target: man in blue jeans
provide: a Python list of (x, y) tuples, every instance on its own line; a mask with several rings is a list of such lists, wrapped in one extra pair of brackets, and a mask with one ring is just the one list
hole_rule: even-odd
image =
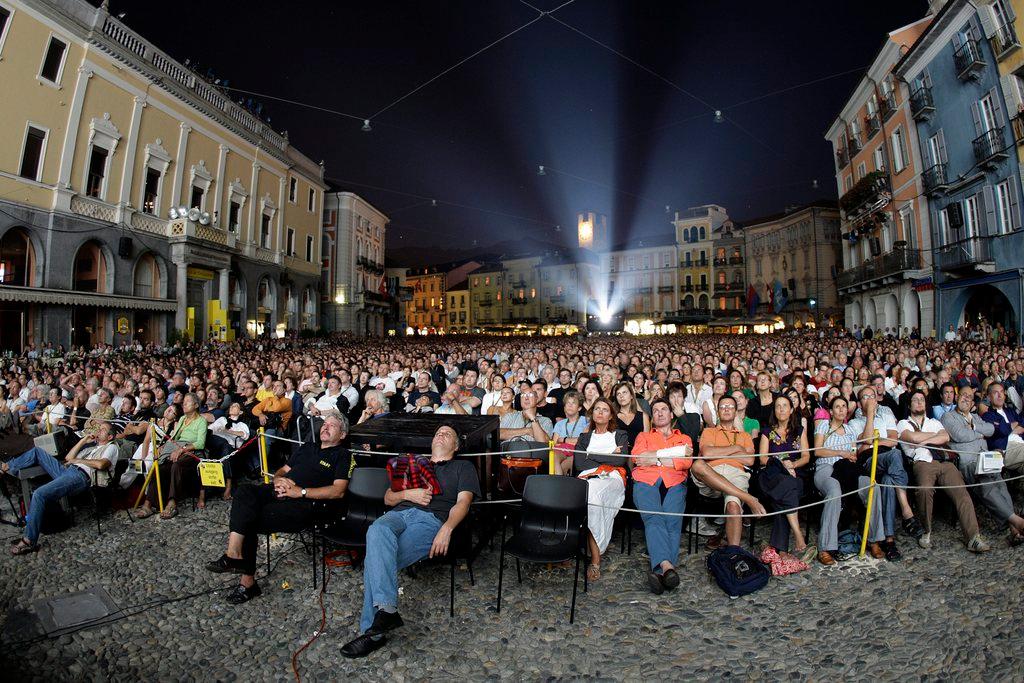
[(432, 495), (430, 489), (387, 490), (385, 504), (394, 508), (373, 523), (367, 531), (364, 567), (364, 602), (360, 625), (360, 635), (342, 647), (341, 653), (348, 658), (364, 657), (386, 644), (386, 632), (402, 626), (403, 622), (397, 611), (399, 571), (426, 557), (444, 556), (447, 552), (452, 532), (467, 515), (473, 498), (480, 495), (479, 480), (474, 466), (468, 461), (453, 459), (459, 443), (457, 432), (451, 426), (443, 425), (435, 432), (431, 447), (431, 460), (441, 492)]
[(89, 489), (94, 476), (93, 471), (112, 472), (118, 457), (118, 447), (112, 443), (113, 438), (111, 425), (105, 422), (100, 424), (92, 435), (87, 435), (74, 446), (66, 457), (64, 465), (43, 449), (36, 447), (0, 466), (0, 473), (15, 475), (22, 469), (38, 465), (42, 467), (53, 480), (33, 492), (26, 522), (24, 536), (12, 546), (11, 551), (13, 555), (22, 555), (38, 551), (41, 520), (48, 505), (64, 497)]

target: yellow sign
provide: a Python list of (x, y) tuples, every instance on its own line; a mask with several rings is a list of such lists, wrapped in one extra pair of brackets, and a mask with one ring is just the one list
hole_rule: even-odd
[(201, 461), (198, 466), (201, 482), (204, 487), (214, 487), (221, 488), (225, 487), (225, 481), (223, 468), (223, 464), (218, 461)]
[(128, 317), (121, 317), (117, 319), (117, 330), (119, 334), (128, 334), (130, 330), (129, 321)]
[(187, 277), (191, 279), (208, 280), (214, 280), (214, 274), (212, 271), (195, 267), (187, 267)]

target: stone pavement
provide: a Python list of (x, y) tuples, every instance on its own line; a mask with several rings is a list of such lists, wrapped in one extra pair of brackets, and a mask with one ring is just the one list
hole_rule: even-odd
[[(708, 579), (702, 564), (706, 551), (683, 557), (680, 589), (656, 598), (645, 589), (642, 533), (634, 533), (633, 555), (620, 554), (617, 536), (608, 551), (603, 578), (578, 598), (576, 625), (567, 624), (571, 570), (524, 567), (524, 583), (517, 586), (513, 562), (508, 563), (502, 614), (494, 613), (498, 550), (485, 550), (474, 566), (477, 585), (470, 587), (466, 571), (457, 572), (456, 617), (448, 620), (448, 566), (425, 566), (414, 579), (403, 575), (400, 611), (407, 625), (393, 636), (388, 647), (361, 661), (342, 658), (339, 647), (354, 635), (361, 602), (361, 574), (348, 568), (334, 568), (325, 599), (327, 630), (299, 659), (305, 680), (547, 679), (554, 678), (717, 680), (923, 680), (1024, 681), (1024, 582), (1020, 579), (1024, 548), (1010, 549), (990, 520), (985, 530), (996, 549), (982, 557), (967, 553), (953, 528), (939, 521), (928, 552), (901, 537), (904, 560), (852, 573), (845, 565), (772, 580), (765, 590), (731, 601)], [(319, 625), (320, 611), (305, 550), (290, 537), (282, 537), (273, 554), (279, 561), (271, 579), (261, 579), (264, 596), (238, 608), (224, 603), (225, 590), (148, 609), (119, 621), (27, 645), (15, 645), (34, 634), (4, 629), (0, 660), (5, 680), (212, 680), (293, 681), (290, 658)], [(0, 556), (0, 608), (9, 618), (36, 600), (99, 585), (125, 610), (160, 599), (186, 595), (230, 583), (231, 576), (207, 574), (202, 565), (221, 554), (226, 536), (227, 505), (218, 500), (206, 511), (192, 511), (186, 503), (178, 519), (130, 522), (123, 511), (106, 517), (99, 537), (88, 509), (72, 530), (44, 538), (41, 552), (25, 557)], [(768, 525), (760, 524), (757, 538), (767, 538)], [(14, 528), (4, 526), (3, 537), (13, 536)]]

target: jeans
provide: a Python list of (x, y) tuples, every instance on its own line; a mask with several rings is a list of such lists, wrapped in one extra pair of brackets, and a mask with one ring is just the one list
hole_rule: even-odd
[[(644, 524), (646, 542), (652, 570), (657, 568), (664, 560), (675, 566), (678, 562), (683, 517), (640, 512)], [(686, 484), (682, 483), (667, 489), (663, 499), (661, 495), (662, 481), (660, 477), (654, 486), (638, 481), (634, 482), (633, 495), (635, 506), (642, 511), (683, 513), (685, 509)]]
[[(831, 476), (833, 468), (831, 464), (817, 462), (814, 477), (814, 485), (826, 500), (822, 507), (820, 532), (819, 533), (819, 549), (830, 552), (838, 551), (839, 518), (843, 505), (841, 486), (839, 482)], [(869, 542), (879, 542), (884, 540), (885, 536), (880, 505), (872, 505)], [(858, 488), (870, 486), (870, 479), (866, 476), (860, 476), (858, 480)], [(869, 490), (865, 489), (857, 494), (862, 502), (866, 504)], [(880, 488), (876, 484), (875, 491), (877, 499)]]
[(367, 530), (364, 569), (364, 601), (360, 624), (360, 633), (364, 633), (372, 625), (377, 609), (384, 607), (397, 608), (398, 596), (398, 572), (427, 556), (442, 523), (434, 514), (418, 508), (408, 508), (398, 511), (392, 510), (376, 520)]
[(23, 454), (9, 461), (9, 473), (15, 476), (20, 469), (40, 465), (53, 480), (33, 491), (30, 507), (26, 520), (25, 537), (33, 544), (37, 543), (40, 533), (40, 527), (45, 508), (49, 504), (62, 498), (88, 489), (90, 485), (90, 478), (82, 469), (74, 465), (64, 466), (54, 457), (36, 446)]
[[(905, 487), (908, 483), (909, 479), (903, 463), (902, 451), (897, 447), (878, 453), (876, 479), (879, 483)], [(896, 489), (888, 487), (880, 487), (877, 492), (880, 496), (884, 530), (886, 537), (895, 536), (895, 523), (898, 506), (896, 495)]]

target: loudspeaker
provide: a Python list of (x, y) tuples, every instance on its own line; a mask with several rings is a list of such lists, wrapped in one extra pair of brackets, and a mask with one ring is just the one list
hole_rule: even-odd
[(119, 239), (118, 255), (123, 258), (130, 259), (133, 253), (133, 241), (131, 237), (126, 237), (126, 236)]
[(793, 277), (788, 280), (788, 286), (790, 290), (795, 290), (796, 288), (796, 281)]
[(955, 202), (948, 205), (945, 210), (949, 227), (954, 230), (960, 230), (964, 224), (963, 208), (959, 202)]

